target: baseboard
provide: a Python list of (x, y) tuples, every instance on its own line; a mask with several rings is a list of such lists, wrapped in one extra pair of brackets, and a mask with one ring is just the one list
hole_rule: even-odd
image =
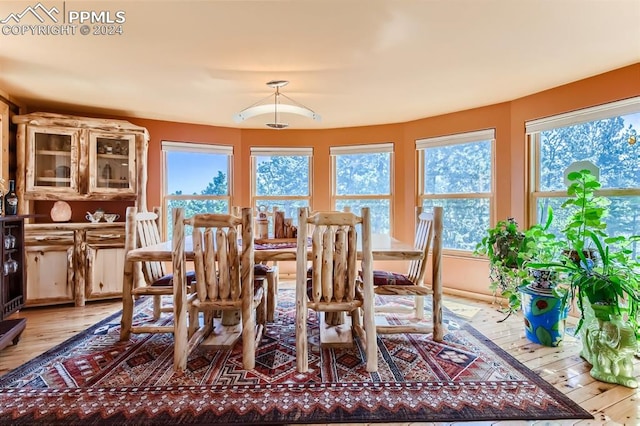
[(497, 303), (507, 303), (506, 299), (492, 295), (477, 293), (469, 291), (457, 289), (449, 288), (445, 287), (442, 292), (449, 295), (462, 297), (470, 299), (482, 301), (494, 304)]

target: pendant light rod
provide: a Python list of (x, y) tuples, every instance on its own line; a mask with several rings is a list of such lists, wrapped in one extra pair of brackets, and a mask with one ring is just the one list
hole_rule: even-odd
[[(280, 129), (288, 127), (288, 123), (279, 123), (278, 116), (278, 110), (279, 98), (280, 94), (279, 89), (281, 85), (280, 83), (284, 83), (282, 86), (289, 83), (285, 81), (272, 81), (267, 83), (270, 87), (275, 87), (274, 104), (274, 123), (266, 123), (267, 126), (273, 128)], [(273, 83), (276, 86), (272, 86)]]

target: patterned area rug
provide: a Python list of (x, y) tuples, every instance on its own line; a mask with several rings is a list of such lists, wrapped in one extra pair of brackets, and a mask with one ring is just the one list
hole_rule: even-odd
[[(131, 342), (119, 342), (119, 312), (64, 343), (0, 378), (0, 424), (95, 424), (99, 425), (142, 424), (252, 424), (384, 422), (450, 422), (496, 420), (580, 419), (593, 417), (491, 342), (462, 319), (449, 311), (445, 312), (448, 329), (443, 345), (434, 342), (426, 335), (402, 335), (378, 337), (379, 372), (367, 374), (362, 361), (364, 350), (359, 344), (347, 349), (319, 349), (317, 321), (311, 315), (310, 373), (299, 374), (295, 367), (294, 291), (281, 291), (276, 322), (269, 325), (260, 346), (255, 371), (242, 371), (241, 342), (229, 351), (194, 350), (190, 356), (186, 373), (175, 373), (172, 368), (172, 335), (133, 335)], [(143, 312), (134, 319), (138, 323), (150, 321), (152, 302), (142, 299)]]

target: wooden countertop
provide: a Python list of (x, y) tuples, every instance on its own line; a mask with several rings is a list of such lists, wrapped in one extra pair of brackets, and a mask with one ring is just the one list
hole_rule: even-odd
[(65, 222), (63, 223), (53, 223), (31, 224), (25, 224), (25, 231), (66, 230), (85, 230), (89, 229), (102, 230), (110, 230), (115, 229), (122, 230), (125, 226), (125, 222), (100, 222), (96, 223), (86, 222)]

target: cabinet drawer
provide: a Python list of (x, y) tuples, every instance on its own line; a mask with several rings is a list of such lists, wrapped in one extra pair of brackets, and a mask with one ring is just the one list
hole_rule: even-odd
[(74, 232), (67, 230), (38, 232), (25, 230), (25, 245), (30, 246), (53, 245), (74, 245)]
[(95, 246), (95, 245), (106, 246), (124, 246), (125, 240), (125, 236), (124, 227), (121, 229), (111, 229), (102, 231), (98, 230), (87, 230), (85, 239), (87, 244)]

